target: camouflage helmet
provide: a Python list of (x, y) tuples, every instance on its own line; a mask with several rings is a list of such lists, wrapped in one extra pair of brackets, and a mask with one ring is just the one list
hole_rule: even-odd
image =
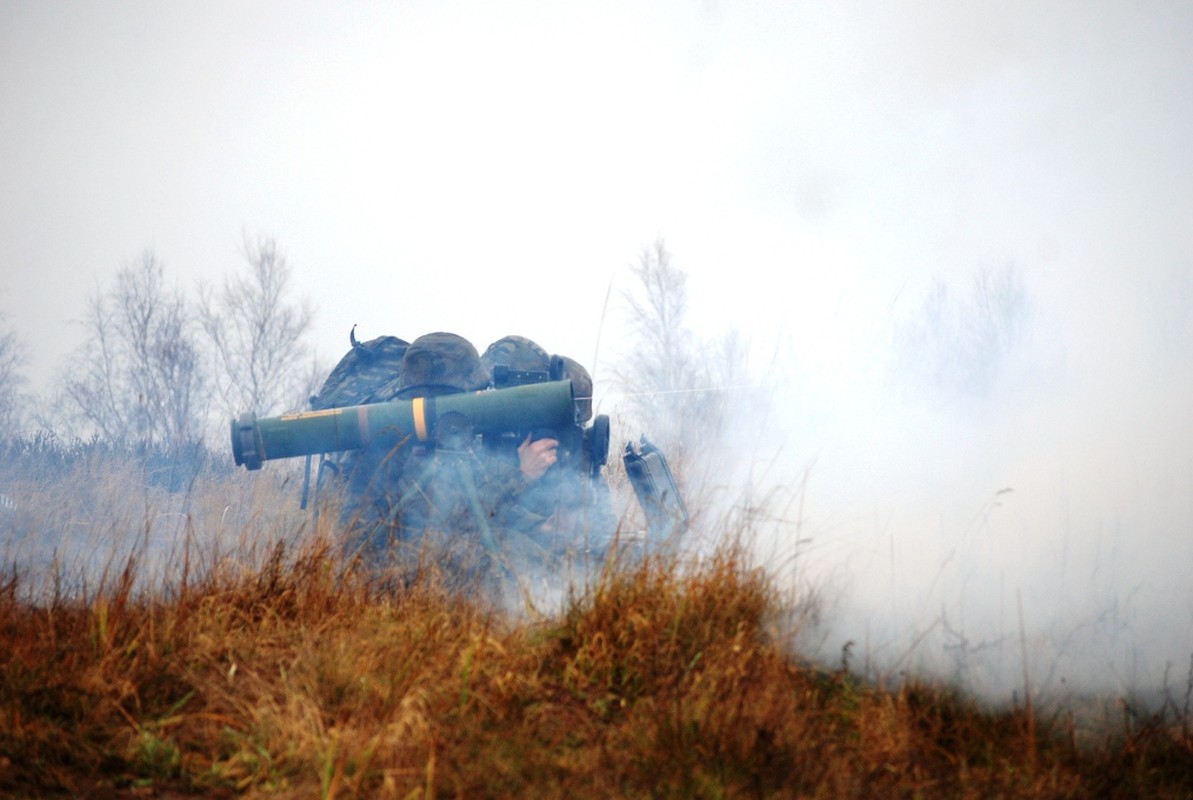
[(571, 380), (574, 394), (577, 412), (577, 421), (583, 423), (592, 418), (592, 406), (593, 384), (590, 374), (580, 363), (569, 357), (556, 355), (551, 358), (554, 363), (559, 365), (552, 370), (560, 373), (561, 378)]
[(482, 389), (489, 384), (489, 374), (482, 366), (475, 347), (464, 338), (452, 333), (436, 332), (417, 337), (408, 347), (403, 357), (398, 385), (397, 396), (404, 399), (422, 395), (431, 396)]
[(517, 335), (508, 335), (490, 344), (481, 356), (481, 364), (491, 373), (495, 365), (504, 365), (519, 371), (548, 371), (550, 364), (550, 357), (542, 347), (528, 338)]

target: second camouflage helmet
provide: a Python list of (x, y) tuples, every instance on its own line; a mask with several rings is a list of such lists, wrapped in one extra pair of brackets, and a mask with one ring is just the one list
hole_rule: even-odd
[(540, 345), (525, 337), (517, 335), (510, 335), (501, 338), (489, 345), (481, 357), (482, 365), (491, 372), (495, 365), (504, 365), (512, 369), (522, 371), (548, 371), (550, 360), (549, 355)]

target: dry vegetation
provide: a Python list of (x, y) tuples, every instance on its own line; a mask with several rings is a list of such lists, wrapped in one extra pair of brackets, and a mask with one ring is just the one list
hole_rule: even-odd
[[(328, 531), (291, 512), (296, 488), (260, 475), (204, 476), (182, 491), (126, 492), (138, 477), (108, 460), (84, 460), (57, 479), (4, 489), (19, 504), (42, 503), (41, 532), (84, 520), (101, 539), (128, 530), (139, 545), (85, 572), (51, 560), (53, 580), (41, 581), (32, 567), (7, 570), (0, 593), (0, 794), (15, 797), (597, 797), (1193, 797), (1193, 738), (1187, 708), (1124, 716), (1117, 724), (1078, 733), (1072, 716), (1028, 709), (988, 710), (945, 688), (911, 682), (895, 687), (867, 686), (847, 669), (804, 663), (791, 649), (791, 609), (768, 576), (732, 542), (701, 558), (657, 555), (610, 563), (594, 583), (549, 612), (510, 615), (427, 569), (400, 587), (342, 563)], [(163, 513), (181, 521), (166, 557), (154, 556), (148, 534)], [(89, 492), (88, 510), (68, 511), (65, 486)]]

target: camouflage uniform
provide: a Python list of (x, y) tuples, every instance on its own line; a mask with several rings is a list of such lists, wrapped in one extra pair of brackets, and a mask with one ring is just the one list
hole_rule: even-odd
[[(528, 489), (524, 503), (540, 513), (546, 512), (548, 518), (532, 530), (537, 543), (550, 553), (577, 549), (601, 554), (612, 540), (616, 527), (609, 487), (603, 475), (588, 475), (586, 460), (579, 464), (558, 463)], [(576, 423), (581, 425), (592, 418), (592, 380), (586, 369), (575, 360), (565, 356), (551, 355), (534, 341), (522, 336), (510, 335), (491, 343), (480, 359), (490, 372), (503, 365), (513, 370), (544, 373), (551, 380), (568, 379), (572, 381), (577, 411)], [(487, 443), (491, 452), (515, 464), (521, 437), (500, 437)]]
[[(542, 529), (543, 533), (582, 546), (590, 552), (599, 555), (603, 554), (613, 540), (617, 527), (609, 485), (603, 473), (589, 474), (581, 467), (546, 475), (549, 480), (534, 491), (553, 489), (555, 496), (555, 513)], [(576, 422), (582, 425), (592, 419), (593, 382), (589, 373), (580, 363), (568, 356), (552, 356), (552, 370), (572, 382), (577, 412)]]
[[(405, 558), (404, 549), (433, 547), (437, 559), (449, 561), (451, 571), (471, 572), (468, 563), (483, 572), (512, 535), (529, 533), (546, 521), (552, 510), (528, 492), (533, 483), (521, 473), (518, 464), (488, 456), (471, 431), (441, 428), (433, 445), (404, 441), (388, 451), (372, 448), (363, 451), (348, 479), (348, 502), (344, 505), (345, 519), (354, 533), (349, 547), (374, 562), (388, 558)], [(399, 399), (434, 396), (486, 388), (490, 377), (470, 342), (454, 334), (433, 332), (410, 343), (403, 358), (397, 393)]]

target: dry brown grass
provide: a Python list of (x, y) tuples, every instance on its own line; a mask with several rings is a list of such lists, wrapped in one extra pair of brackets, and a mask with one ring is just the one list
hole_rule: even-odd
[(4, 796), (547, 797), (1036, 797), (1193, 797), (1193, 746), (1186, 715), (1137, 716), (1078, 747), (1064, 718), (1031, 720), (1022, 711), (988, 711), (944, 688), (910, 682), (891, 691), (864, 684), (848, 671), (803, 663), (788, 647), (790, 611), (770, 579), (732, 542), (702, 558), (659, 555), (610, 564), (591, 587), (579, 590), (556, 613), (512, 616), (428, 568), (397, 585), (341, 561), (330, 529), (297, 535), (273, 485), (241, 509), (243, 553), (227, 546), (203, 550), (213, 525), (228, 525), (228, 510), (192, 502), (191, 543), (151, 587), (140, 578), (136, 551), (79, 592), (33, 592), (21, 570), (9, 572), (0, 587), (0, 788)]

